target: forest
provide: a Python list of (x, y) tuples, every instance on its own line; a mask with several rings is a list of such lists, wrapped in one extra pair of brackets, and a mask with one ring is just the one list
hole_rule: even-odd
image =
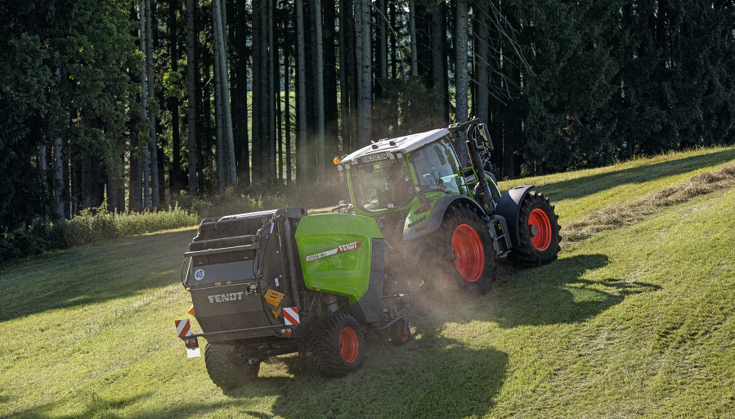
[(495, 146), (493, 161), (497, 178), (506, 179), (608, 165), (618, 161), (670, 151), (735, 143), (735, 0), (698, 1), (692, 0), (295, 0), (0, 0), (0, 234), (43, 220), (71, 219), (83, 210), (103, 207), (116, 212), (137, 212), (166, 205), (184, 197), (204, 199), (226, 193), (265, 193), (341, 182), (332, 160), (377, 140), (440, 127), (476, 116), (488, 123)]

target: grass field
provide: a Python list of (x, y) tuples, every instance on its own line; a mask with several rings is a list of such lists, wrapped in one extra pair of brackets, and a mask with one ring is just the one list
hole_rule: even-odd
[[(650, 215), (635, 223), (599, 233), (586, 240), (565, 247), (557, 262), (535, 269), (516, 269), (501, 261), (499, 280), (487, 296), (466, 297), (449, 291), (437, 297), (431, 308), (412, 315), (414, 340), (399, 348), (380, 336), (369, 337), (365, 364), (359, 371), (341, 379), (324, 379), (313, 368), (307, 357), (281, 356), (262, 366), (258, 380), (240, 389), (224, 393), (209, 381), (202, 358), (187, 359), (182, 341), (175, 336), (174, 319), (185, 318), (191, 300), (179, 282), (179, 265), (195, 230), (185, 229), (114, 240), (47, 254), (0, 269), (0, 417), (71, 418), (252, 417), (256, 418), (369, 417), (594, 417), (735, 417), (735, 188), (698, 196)], [(686, 182), (695, 174), (735, 162), (735, 148), (719, 148), (642, 159), (610, 167), (501, 183), (505, 189), (524, 183), (535, 183), (556, 205), (562, 225), (577, 222), (612, 205), (640, 200), (659, 190)]]

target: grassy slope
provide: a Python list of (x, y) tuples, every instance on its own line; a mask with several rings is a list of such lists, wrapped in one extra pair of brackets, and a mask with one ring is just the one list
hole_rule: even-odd
[[(465, 299), (443, 294), (447, 302), (430, 316), (415, 319), (415, 340), (399, 348), (380, 338), (369, 339), (365, 367), (345, 378), (328, 380), (318, 376), (305, 358), (290, 355), (263, 366), (257, 383), (225, 395), (208, 380), (202, 358), (188, 360), (173, 327), (173, 320), (184, 316), (191, 302), (177, 280), (181, 254), (195, 232), (191, 229), (124, 239), (52, 253), (0, 271), (0, 416), (51, 417), (315, 417), (396, 416), (423, 417), (512, 416), (617, 417), (726, 416), (735, 410), (735, 264), (732, 251), (735, 241), (735, 190), (727, 190), (675, 206), (634, 225), (602, 233), (563, 252), (555, 264), (523, 271), (502, 266), (503, 279), (487, 296)], [(639, 199), (653, 191), (685, 181), (700, 170), (713, 170), (735, 158), (735, 148), (669, 155), (598, 169), (532, 179), (556, 203), (562, 222), (575, 221), (616, 201)], [(520, 182), (505, 182), (506, 189)]]

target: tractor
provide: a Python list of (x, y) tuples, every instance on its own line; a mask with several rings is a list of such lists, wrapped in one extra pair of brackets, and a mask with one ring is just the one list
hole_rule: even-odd
[[(304, 208), (289, 208), (203, 219), (185, 257), (181, 274), (182, 285), (190, 292), (193, 304), (188, 313), (195, 317), (203, 333), (193, 334), (189, 319), (176, 321), (178, 336), (183, 339), (190, 357), (200, 356), (198, 337), (207, 339), (204, 356), (207, 372), (214, 383), (224, 389), (236, 388), (257, 377), (261, 362), (272, 356), (290, 353), (311, 354), (317, 370), (327, 377), (341, 377), (359, 368), (364, 360), (365, 330), (388, 334), (395, 345), (403, 345), (412, 338), (405, 306), (411, 293), (442, 286), (477, 293), (487, 293), (495, 279), (496, 257), (504, 256), (526, 266), (543, 265), (556, 259), (560, 248), (559, 227), (553, 205), (530, 185), (513, 188), (501, 196), (489, 162), (493, 146), (486, 125), (475, 119), (445, 128), (378, 141), (334, 161), (349, 187), (351, 203), (342, 202), (330, 213), (309, 215)], [(462, 167), (453, 144), (463, 133), (470, 166)]]

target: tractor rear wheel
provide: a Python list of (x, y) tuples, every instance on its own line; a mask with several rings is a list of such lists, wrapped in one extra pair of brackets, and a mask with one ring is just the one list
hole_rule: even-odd
[(431, 274), (440, 273), (448, 276), (453, 283), (464, 289), (485, 294), (489, 290), (494, 278), (496, 267), (495, 254), (489, 234), (478, 214), (464, 205), (458, 205), (449, 208), (439, 229), (434, 233), (423, 239), (423, 248), (420, 252), (421, 263), (428, 264)]
[(556, 260), (561, 249), (559, 244), (561, 240), (559, 232), (558, 216), (554, 213), (554, 207), (550, 203), (548, 198), (544, 198), (543, 194), (532, 191), (525, 196), (521, 205), (518, 223), (518, 229), (520, 242), (517, 247), (513, 248), (509, 256), (513, 260), (528, 266), (539, 266)]
[(313, 354), (316, 367), (325, 377), (340, 377), (356, 370), (362, 365), (364, 357), (364, 336), (360, 325), (352, 316), (342, 313), (337, 313), (325, 320), (321, 323), (312, 341)]
[(232, 345), (207, 343), (205, 349), (205, 362), (206, 368), (211, 380), (219, 387), (225, 390), (234, 389), (242, 386), (250, 380), (257, 378), (260, 366), (260, 362), (250, 364), (244, 359), (237, 356), (236, 346)]

